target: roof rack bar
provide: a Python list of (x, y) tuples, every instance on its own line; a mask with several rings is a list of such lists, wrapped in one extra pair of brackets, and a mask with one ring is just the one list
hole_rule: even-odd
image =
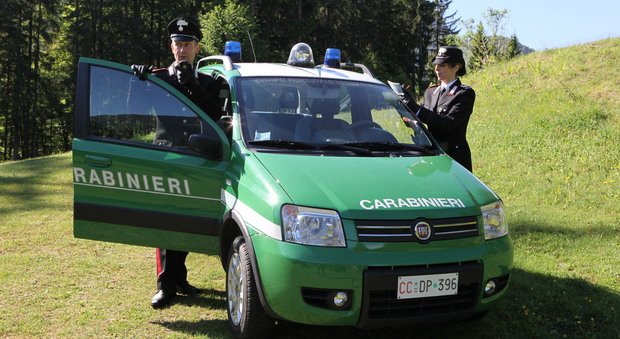
[(219, 61), (223, 64), (224, 68), (226, 71), (230, 71), (234, 69), (233, 63), (230, 57), (225, 55), (217, 55), (215, 56), (211, 56), (205, 57), (200, 59), (197, 64), (196, 69), (200, 68), (202, 62), (207, 63), (207, 61)]
[(374, 76), (372, 73), (365, 65), (357, 63), (340, 63), (341, 67), (358, 68), (362, 70), (363, 74), (367, 75), (374, 78)]

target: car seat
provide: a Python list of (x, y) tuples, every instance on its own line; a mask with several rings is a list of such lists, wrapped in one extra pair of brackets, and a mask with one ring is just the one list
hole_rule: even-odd
[(284, 87), (281, 91), (279, 99), (279, 104), (280, 108), (279, 111), (283, 113), (297, 113), (299, 105), (299, 95), (296, 87)]
[(334, 141), (338, 140), (343, 141), (353, 141), (356, 139), (349, 130), (349, 125), (346, 121), (334, 117), (340, 111), (339, 100), (336, 98), (329, 98), (327, 99), (314, 99), (311, 105), (310, 110), (313, 118), (301, 120), (296, 129), (296, 137), (299, 140), (310, 140), (318, 142)]

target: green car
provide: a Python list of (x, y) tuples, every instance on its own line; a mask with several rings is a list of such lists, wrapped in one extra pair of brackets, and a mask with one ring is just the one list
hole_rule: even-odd
[[(278, 319), (307, 324), (370, 328), (414, 325), (421, 322), (457, 320), (483, 315), (505, 295), (513, 265), (513, 249), (501, 199), (470, 172), (451, 159), (387, 85), (376, 79), (362, 66), (363, 73), (345, 70), (350, 66), (333, 60), (315, 67), (310, 50), (292, 51), (288, 64), (234, 62), (227, 54), (200, 59), (197, 70), (217, 79), (216, 100), (221, 119), (215, 121), (174, 88), (152, 75), (141, 82), (126, 65), (85, 58), (79, 60), (73, 151), (74, 207), (74, 235), (80, 238), (219, 255), (227, 277), (228, 322), (233, 333), (241, 337), (266, 335)], [(166, 145), (153, 142), (159, 118), (176, 124), (174, 143)]]

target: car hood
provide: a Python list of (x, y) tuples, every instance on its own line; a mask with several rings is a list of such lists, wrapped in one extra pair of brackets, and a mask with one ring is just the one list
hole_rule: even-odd
[(419, 217), (436, 218), (480, 214), (480, 206), (499, 199), (493, 192), (468, 171), (446, 155), (418, 157), (369, 157), (296, 155), (277, 153), (256, 153), (257, 157), (286, 193), (294, 204), (304, 206), (337, 210), (344, 219), (407, 219)]

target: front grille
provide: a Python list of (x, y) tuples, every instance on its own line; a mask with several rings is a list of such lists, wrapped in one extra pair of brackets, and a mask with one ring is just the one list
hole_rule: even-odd
[(412, 299), (405, 299), (397, 300), (397, 296), (396, 290), (371, 291), (370, 296), (368, 317), (374, 319), (410, 318), (414, 317), (440, 315), (444, 313), (450, 313), (471, 310), (479, 289), (479, 284), (475, 283), (459, 285), (459, 291), (457, 295), (424, 298)]
[(420, 218), (412, 220), (356, 220), (355, 222), (359, 241), (374, 242), (410, 242), (414, 241), (421, 242), (416, 236), (413, 229), (418, 222), (425, 222), (430, 225), (432, 230), (430, 239), (423, 242), (442, 240), (456, 239), (479, 236), (477, 216), (470, 217), (449, 218), (435, 219), (424, 219)]
[[(362, 306), (362, 316), (358, 327), (372, 327), (378, 324), (384, 324), (388, 321), (394, 321), (412, 323), (426, 319), (459, 316), (472, 313), (480, 291), (480, 285), (483, 275), (483, 264), (478, 262), (463, 262), (450, 264), (407, 267), (372, 267), (364, 272), (364, 282)], [(454, 295), (411, 299), (397, 299), (397, 293), (398, 277), (405, 276), (450, 273), (459, 272), (458, 294)]]

